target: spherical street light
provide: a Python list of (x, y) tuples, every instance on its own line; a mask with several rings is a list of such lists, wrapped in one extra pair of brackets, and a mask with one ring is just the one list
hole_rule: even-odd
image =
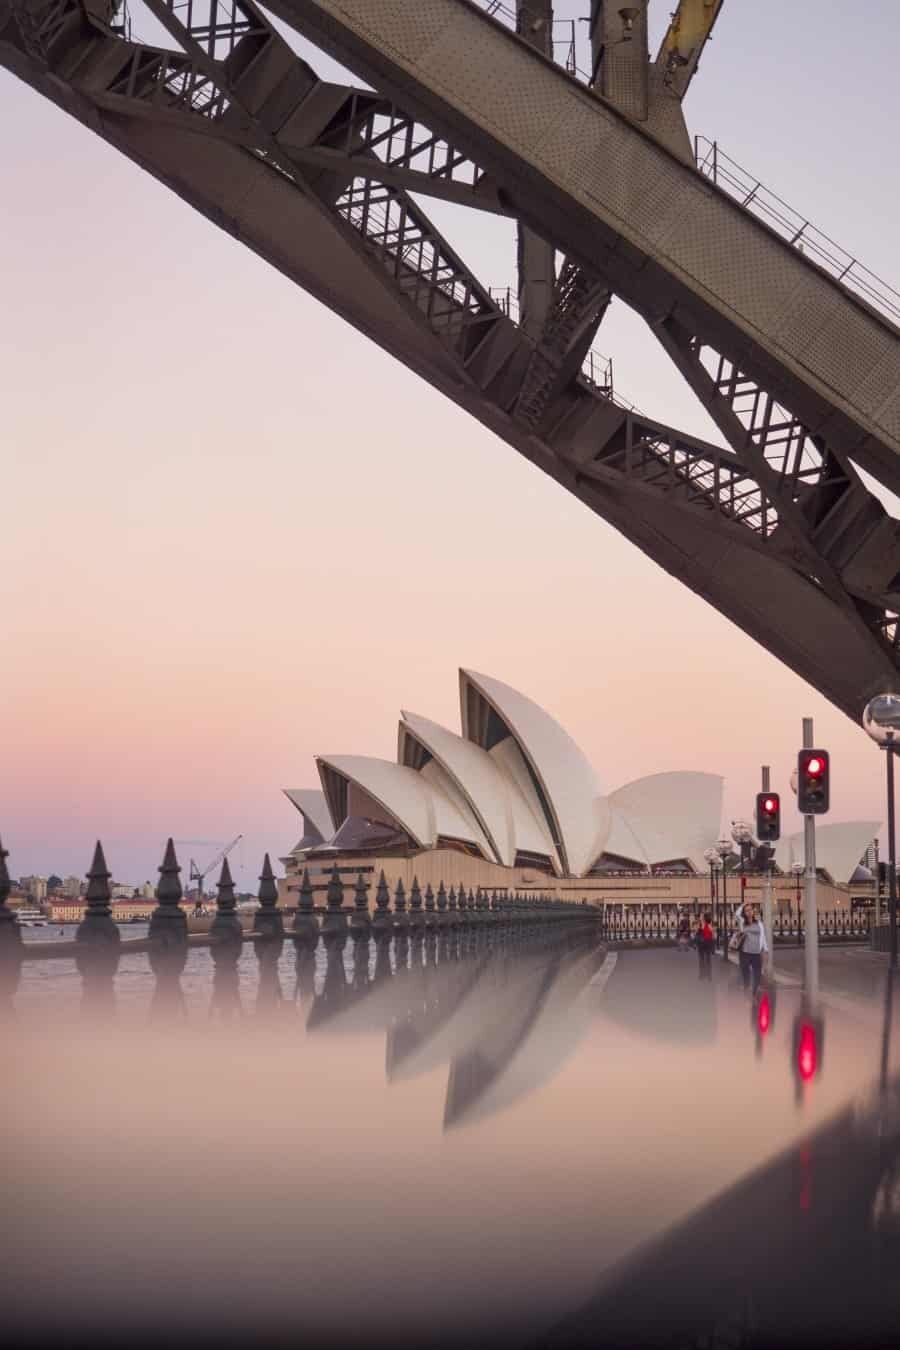
[(864, 709), (862, 724), (865, 731), (886, 753), (887, 785), (888, 849), (889, 854), (888, 871), (890, 941), (890, 970), (896, 971), (898, 960), (896, 856), (895, 837), (894, 758), (898, 748), (896, 741), (900, 726), (900, 696), (893, 693), (883, 693), (872, 698)]
[(865, 731), (876, 743), (883, 746), (894, 740), (896, 733), (900, 732), (900, 696), (888, 693), (875, 696), (868, 703), (863, 713), (862, 724)]
[(732, 840), (739, 845), (751, 843), (753, 837), (752, 827), (745, 821), (740, 820), (732, 822)]

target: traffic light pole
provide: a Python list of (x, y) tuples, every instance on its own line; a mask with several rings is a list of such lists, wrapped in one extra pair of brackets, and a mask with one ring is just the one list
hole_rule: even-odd
[[(764, 878), (763, 901), (763, 921), (768, 949), (768, 975), (770, 980), (774, 980), (775, 976), (772, 889), (772, 870), (771, 859), (767, 846), (767, 851)], [(761, 766), (761, 788), (764, 793), (770, 792), (770, 766)]]
[[(815, 814), (805, 814), (804, 820), (806, 915), (805, 974), (805, 992), (808, 1005), (812, 1009), (816, 1006), (818, 997), (819, 971), (818, 930), (816, 884)], [(813, 734), (813, 718), (804, 718), (802, 723), (803, 733), (803, 749), (812, 749), (814, 745)]]
[(891, 972), (896, 970), (898, 962), (897, 903), (895, 826), (894, 756), (896, 752), (893, 732), (889, 732), (885, 746), (887, 766), (888, 856), (888, 890), (890, 946), (889, 964)]

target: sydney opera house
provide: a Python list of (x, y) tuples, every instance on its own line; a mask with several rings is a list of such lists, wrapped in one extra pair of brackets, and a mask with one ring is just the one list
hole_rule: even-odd
[[(535, 702), (496, 678), (460, 670), (461, 735), (413, 712), (401, 713), (396, 761), (346, 754), (316, 756), (321, 789), (285, 789), (303, 817), (303, 836), (284, 862), (283, 903), (293, 905), (304, 867), (318, 889), (336, 864), (349, 886), (359, 874), (385, 874), (389, 883), (450, 884), (608, 901), (670, 902), (706, 898), (709, 876), (704, 854), (721, 835), (723, 782), (719, 775), (690, 771), (654, 774), (604, 793), (588, 759), (566, 731)], [(833, 881), (846, 883), (876, 830), (873, 822), (856, 822), (820, 830), (820, 863)], [(784, 840), (779, 851), (787, 872), (793, 859), (791, 840)]]

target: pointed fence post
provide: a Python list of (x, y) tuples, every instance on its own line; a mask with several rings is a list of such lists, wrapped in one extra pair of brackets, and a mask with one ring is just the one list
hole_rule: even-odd
[(187, 919), (180, 905), (183, 893), (179, 877), (180, 869), (171, 837), (167, 843), (163, 863), (159, 869), (160, 879), (156, 889), (157, 906), (150, 918), (149, 937), (170, 944), (186, 944), (188, 933)]
[(299, 903), (292, 927), (295, 939), (300, 939), (315, 944), (319, 934), (319, 926), (317, 917), (315, 913), (314, 894), (309, 877), (308, 869), (304, 868), (299, 895)]
[(236, 911), (235, 887), (227, 857), (223, 862), (217, 886), (216, 912), (210, 927), (210, 936), (242, 942), (243, 932), (241, 921)]
[(0, 948), (12, 948), (19, 949), (22, 945), (22, 938), (17, 918), (7, 903), (11, 888), (10, 878), (6, 862), (8, 855), (8, 850), (4, 849), (0, 840)]
[(360, 871), (357, 878), (354, 893), (354, 910), (351, 917), (350, 926), (353, 933), (368, 938), (370, 930), (370, 919), (368, 903), (368, 893), (369, 887)]
[(87, 875), (88, 883), (84, 916), (76, 931), (76, 942), (92, 942), (119, 943), (121, 939), (119, 929), (112, 917), (110, 882), (112, 874), (107, 867), (101, 843), (97, 841), (91, 867)]
[(378, 882), (375, 901), (376, 907), (372, 920), (372, 933), (376, 947), (373, 980), (379, 981), (390, 977), (390, 952), (393, 924), (389, 908), (390, 904), (390, 894), (383, 869)]
[(365, 991), (369, 982), (369, 967), (371, 924), (368, 906), (368, 886), (364, 880), (363, 873), (359, 871), (354, 894), (354, 910), (350, 922), (351, 934), (353, 941), (353, 974), (352, 985), (355, 992), (359, 995)]
[(280, 938), (284, 936), (283, 917), (277, 907), (278, 897), (277, 886), (268, 853), (265, 853), (262, 871), (259, 878), (260, 884), (258, 895), (259, 907), (256, 912), (253, 931), (262, 935)]
[(376, 932), (385, 931), (390, 932), (392, 927), (392, 920), (390, 912), (390, 895), (383, 868), (377, 885), (375, 901), (376, 908), (372, 920), (372, 925)]
[(402, 879), (398, 879), (394, 899), (394, 946), (395, 968), (396, 972), (407, 969), (409, 958), (409, 919), (406, 909), (406, 901), (405, 890)]
[(327, 892), (327, 910), (322, 926), (322, 936), (328, 939), (346, 938), (348, 925), (346, 916), (343, 911), (343, 886), (336, 862), (330, 875)]
[(423, 899), (417, 878), (418, 877), (414, 877), (410, 893), (410, 925), (414, 930), (420, 928), (424, 925), (425, 919), (423, 908)]
[(402, 879), (398, 879), (394, 900), (394, 927), (405, 930), (408, 926), (409, 920), (406, 910), (406, 901), (405, 890)]
[(447, 926), (448, 920), (448, 896), (442, 879), (439, 884), (436, 901), (438, 924), (442, 927)]
[(424, 904), (426, 925), (430, 927), (434, 926), (436, 922), (436, 909), (434, 892), (429, 882), (426, 887)]

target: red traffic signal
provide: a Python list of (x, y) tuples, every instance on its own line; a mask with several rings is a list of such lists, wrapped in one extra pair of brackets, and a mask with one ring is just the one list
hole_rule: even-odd
[(771, 792), (763, 792), (756, 795), (756, 835), (758, 840), (763, 843), (774, 842), (780, 838), (780, 799), (779, 794)]
[(804, 815), (825, 813), (829, 810), (830, 796), (830, 764), (828, 752), (820, 749), (804, 749), (798, 753), (797, 782), (797, 802), (799, 811)]

